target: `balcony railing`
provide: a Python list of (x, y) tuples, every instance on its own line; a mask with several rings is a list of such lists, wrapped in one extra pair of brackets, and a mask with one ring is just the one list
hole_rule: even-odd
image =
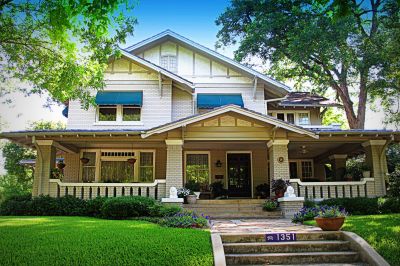
[(290, 183), (294, 189), (297, 196), (302, 197), (309, 199), (317, 199), (340, 198), (370, 197), (376, 196), (375, 195), (374, 178), (365, 178), (360, 181), (356, 181), (320, 182), (303, 182), (299, 179), (290, 179)]
[(50, 179), (49, 186), (49, 194), (53, 197), (61, 197), (67, 195), (71, 195), (78, 198), (85, 199), (90, 199), (98, 197), (107, 197), (130, 196), (139, 196), (150, 197), (156, 199), (162, 199), (166, 194), (165, 180), (156, 179), (153, 183), (71, 183), (63, 182), (58, 179)]

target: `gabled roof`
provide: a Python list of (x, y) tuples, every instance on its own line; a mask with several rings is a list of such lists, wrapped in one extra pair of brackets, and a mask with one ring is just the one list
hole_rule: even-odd
[(120, 49), (121, 54), (126, 57), (138, 63), (164, 75), (191, 88), (192, 92), (194, 89), (194, 84), (191, 82), (178, 75), (163, 68), (149, 61), (139, 57), (126, 51), (122, 49)]
[(302, 106), (307, 107), (311, 106), (316, 107), (327, 107), (325, 106), (334, 107), (339, 107), (343, 106), (339, 104), (322, 96), (309, 92), (290, 92), (282, 101), (277, 104), (280, 106)]
[(314, 132), (292, 124), (279, 120), (271, 116), (266, 115), (244, 108), (242, 108), (236, 105), (228, 105), (218, 108), (214, 109), (208, 112), (191, 116), (156, 127), (149, 130), (142, 134), (142, 138), (146, 138), (150, 136), (155, 134), (159, 134), (171, 130), (206, 119), (229, 112), (233, 112), (264, 122), (275, 126), (281, 128), (304, 135), (307, 135), (313, 138), (318, 139), (318, 135)]
[(131, 53), (145, 46), (147, 46), (160, 40), (161, 39), (171, 39), (177, 41), (204, 53), (218, 60), (230, 65), (232, 67), (256, 77), (259, 78), (269, 84), (278, 89), (283, 93), (290, 91), (290, 87), (276, 80), (253, 69), (239, 63), (217, 52), (195, 42), (174, 32), (170, 30), (167, 30), (160, 33), (142, 41), (131, 46), (126, 48), (125, 50)]

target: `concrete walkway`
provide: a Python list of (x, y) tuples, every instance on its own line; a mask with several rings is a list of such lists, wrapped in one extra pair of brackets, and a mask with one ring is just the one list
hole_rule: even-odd
[(215, 220), (211, 220), (211, 232), (214, 233), (256, 233), (279, 232), (310, 232), (321, 231), (321, 229), (316, 227), (292, 223), (290, 219), (250, 219), (228, 220), (217, 219)]

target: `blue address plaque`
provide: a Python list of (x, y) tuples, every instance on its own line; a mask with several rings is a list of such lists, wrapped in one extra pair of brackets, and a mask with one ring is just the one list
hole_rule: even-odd
[(268, 242), (281, 242), (296, 241), (296, 233), (268, 233), (266, 234), (265, 235), (265, 241)]

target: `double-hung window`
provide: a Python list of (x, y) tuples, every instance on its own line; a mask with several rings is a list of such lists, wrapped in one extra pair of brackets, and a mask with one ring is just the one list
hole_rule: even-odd
[(291, 179), (297, 179), (299, 178), (303, 180), (304, 179), (312, 178), (314, 177), (313, 166), (313, 161), (309, 159), (300, 159), (296, 160), (290, 160), (289, 164), (290, 176)]
[(202, 186), (207, 186), (209, 183), (210, 176), (209, 155), (208, 153), (186, 153), (186, 164), (185, 166), (186, 182), (190, 181), (194, 181), (198, 183)]
[(101, 122), (140, 122), (141, 120), (141, 108), (137, 106), (129, 105), (99, 105), (98, 108), (98, 121)]

